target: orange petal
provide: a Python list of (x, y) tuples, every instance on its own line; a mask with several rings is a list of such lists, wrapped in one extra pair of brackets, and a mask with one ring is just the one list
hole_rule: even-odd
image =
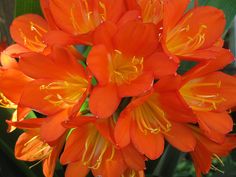
[(132, 145), (129, 145), (127, 146), (123, 148), (122, 147), (122, 151), (123, 157), (125, 161), (129, 168), (133, 169), (137, 171), (144, 170), (145, 166), (145, 160), (144, 162), (145, 157), (138, 152)]
[(32, 129), (41, 127), (41, 126), (44, 122), (46, 120), (42, 119), (38, 119), (35, 118), (31, 119), (27, 119), (20, 121), (14, 122), (6, 120), (6, 121), (9, 125), (14, 126), (21, 129)]
[(153, 85), (154, 77), (152, 73), (150, 72), (144, 72), (143, 74), (138, 77), (138, 78), (134, 80), (129, 83), (126, 84), (126, 83), (123, 84), (118, 86), (118, 90), (119, 94), (120, 97), (124, 97), (137, 96), (145, 93), (150, 90)]
[(166, 135), (165, 133), (165, 137), (169, 143), (178, 149), (184, 152), (188, 152), (193, 151), (196, 145), (196, 140), (190, 128), (183, 124), (177, 123), (172, 122), (172, 126), (170, 132), (169, 131)]
[(216, 132), (222, 134), (226, 134), (233, 130), (233, 121), (229, 114), (226, 112), (219, 113), (209, 112), (196, 112), (198, 119), (198, 120), (200, 127), (204, 132), (210, 138), (214, 141), (214, 140), (218, 140), (221, 142), (222, 142), (220, 137), (220, 139), (217, 137), (212, 137), (212, 135), (214, 136), (214, 132)]
[(190, 2), (190, 0), (181, 0), (183, 1), (175, 0), (164, 1), (164, 19), (163, 17), (164, 28), (167, 32), (168, 31), (173, 28), (180, 19), (184, 14), (185, 10), (187, 9), (188, 5)]
[(109, 84), (110, 85), (102, 86), (96, 86), (92, 91), (90, 97), (89, 106), (92, 113), (101, 118), (107, 118), (113, 114), (116, 110), (121, 100), (117, 93), (117, 89), (115, 85)]
[(223, 49), (223, 48), (219, 50), (215, 54), (215, 58), (210, 59), (212, 60), (205, 61), (200, 63), (184, 74), (184, 79), (187, 80), (191, 78), (198, 77), (202, 76), (208, 73), (222, 69), (227, 65), (233, 62), (234, 61), (234, 57), (232, 53), (227, 49)]
[(1, 79), (0, 86), (0, 91), (11, 101), (16, 104), (18, 104), (20, 100), (20, 98), (25, 86), (29, 83), (30, 83), (31, 79), (29, 78), (20, 71), (18, 70), (12, 69), (8, 69), (1, 73), (0, 78)]
[(153, 53), (158, 46), (158, 38), (156, 37), (157, 33), (156, 25), (152, 24), (146, 24), (136, 21), (131, 21), (121, 26), (121, 27), (116, 34), (114, 38), (114, 43), (115, 49), (119, 50), (120, 51), (126, 55), (133, 57), (134, 56), (138, 57), (139, 56), (143, 57), (152, 53)]
[(61, 164), (68, 164), (73, 163), (78, 161), (82, 161), (81, 160), (84, 150), (84, 148), (88, 134), (89, 132), (87, 127), (85, 126), (83, 126), (79, 128), (81, 129), (77, 129), (73, 130), (66, 142), (66, 144), (64, 150), (64, 151), (61, 156), (60, 160)]
[(89, 68), (94, 75), (98, 81), (100, 85), (104, 85), (108, 82), (109, 74), (109, 69), (108, 65), (109, 53), (105, 46), (101, 45), (97, 45), (92, 48), (88, 56), (87, 60), (87, 64)]
[(154, 160), (158, 158), (163, 153), (164, 147), (164, 138), (162, 134), (161, 133), (155, 134), (149, 133), (148, 131), (145, 135), (145, 133), (140, 131), (139, 128), (135, 122), (132, 123), (131, 132), (131, 138), (133, 143), (136, 148), (141, 154), (145, 154), (146, 156), (152, 160)]
[(118, 145), (118, 146), (122, 148), (126, 146), (130, 143), (130, 133), (131, 119), (131, 115), (127, 112), (122, 112), (119, 117), (115, 127), (114, 134), (116, 142)]
[(55, 144), (58, 140), (58, 139), (62, 137), (66, 131), (66, 128), (62, 126), (62, 122), (67, 121), (69, 116), (67, 110), (65, 110), (63, 111), (58, 113), (52, 116), (47, 117), (42, 125), (40, 129), (40, 135), (42, 139), (46, 142), (51, 145)]
[(14, 20), (10, 28), (11, 35), (14, 41), (32, 51), (37, 52), (43, 52), (46, 47), (46, 46), (43, 41), (43, 35), (44, 35), (49, 31), (47, 22), (41, 17), (42, 16), (31, 14), (27, 14), (18, 17)]
[(68, 164), (67, 169), (66, 167), (65, 177), (86, 177), (89, 171), (88, 167), (83, 165), (84, 164), (80, 161), (79, 161), (72, 163)]
[(41, 90), (40, 87), (43, 85), (47, 85), (51, 83), (51, 81), (49, 80), (34, 80), (25, 86), (25, 87), (20, 100), (19, 105), (24, 107), (28, 107), (37, 111), (43, 114), (48, 115), (52, 115), (63, 109), (63, 104), (62, 107), (52, 103), (46, 99), (47, 97), (50, 93), (49, 93), (46, 91)]
[(175, 74), (179, 64), (178, 64), (173, 60), (165, 54), (160, 52), (156, 52), (149, 57), (145, 59), (144, 64), (144, 70), (147, 71), (153, 71), (155, 76), (155, 78), (159, 78), (166, 75)]

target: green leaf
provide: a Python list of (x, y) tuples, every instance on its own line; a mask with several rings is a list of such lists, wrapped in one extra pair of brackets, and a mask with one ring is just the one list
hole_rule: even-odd
[(24, 14), (31, 13), (42, 15), (42, 10), (41, 12), (40, 4), (39, 0), (15, 0), (15, 17), (19, 16)]

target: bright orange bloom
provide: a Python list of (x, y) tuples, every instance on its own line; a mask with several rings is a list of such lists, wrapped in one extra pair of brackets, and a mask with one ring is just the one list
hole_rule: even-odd
[(223, 12), (216, 8), (208, 6), (198, 7), (193, 9), (189, 11), (185, 14), (185, 10), (186, 10), (190, 1), (186, 0), (179, 1), (179, 0), (164, 1), (163, 29), (162, 40), (162, 45), (166, 52), (174, 56), (180, 57), (180, 59), (195, 60), (202, 60), (213, 59), (219, 53), (225, 50), (221, 48), (222, 46), (218, 44), (224, 31), (226, 20)]
[(71, 0), (67, 1), (57, 0), (50, 0), (49, 3), (49, 7), (54, 20), (59, 28), (64, 31), (72, 35), (79, 35), (86, 34), (93, 31), (103, 22), (108, 21), (117, 22), (120, 17), (125, 9), (123, 0)]
[[(35, 53), (28, 53), (21, 56), (19, 63), (19, 67), (22, 72), (26, 75), (34, 79), (26, 84), (23, 88), (22, 93), (20, 96), (20, 100), (18, 103), (20, 107), (27, 107), (49, 116), (46, 123), (44, 123), (41, 129), (41, 135), (45, 141), (49, 143), (53, 143), (57, 138), (63, 134), (67, 130), (60, 124), (69, 118), (69, 116), (75, 112), (79, 111), (81, 105), (84, 101), (87, 96), (89, 90), (90, 84), (89, 78), (85, 70), (81, 64), (75, 59), (73, 55), (66, 50), (61, 48), (54, 48), (52, 52), (49, 56), (45, 56), (41, 54)], [(21, 84), (21, 80), (15, 78), (12, 89), (17, 89), (19, 84)], [(53, 126), (57, 130), (58, 131), (54, 131)], [(53, 132), (48, 133), (49, 129)], [(9, 82), (6, 78), (5, 81)], [(14, 78), (17, 75), (13, 75)], [(9, 84), (6, 84), (8, 88)]]
[(112, 118), (107, 119), (103, 120), (97, 120), (91, 117), (90, 118), (86, 117), (79, 117), (72, 121), (66, 123), (67, 126), (71, 127), (77, 127), (72, 132), (67, 140), (65, 148), (60, 160), (62, 164), (68, 164), (65, 177), (72, 177), (77, 175), (75, 174), (80, 174), (81, 177), (86, 175), (90, 169), (95, 176), (99, 176), (108, 177), (112, 176), (116, 177), (120, 177), (126, 170), (131, 169), (136, 171), (143, 170), (145, 166), (144, 157), (137, 152), (131, 145), (128, 146), (123, 149), (117, 149), (114, 140), (113, 136), (114, 122)]
[[(119, 104), (122, 97), (138, 96), (138, 95), (142, 94), (151, 89), (154, 78), (159, 78), (159, 77), (175, 73), (178, 66), (177, 64), (162, 52), (156, 51), (158, 47), (158, 40), (156, 37), (156, 28), (154, 24), (145, 24), (135, 21), (131, 21), (119, 27), (104, 24), (105, 28), (100, 33), (97, 29), (95, 40), (97, 40), (100, 45), (95, 45), (90, 52), (88, 56), (87, 63), (89, 68), (96, 78), (98, 82), (98, 84), (93, 90), (90, 97), (90, 110), (99, 117), (108, 117), (115, 111)], [(105, 29), (111, 33), (109, 37), (103, 34)], [(98, 100), (102, 100), (102, 102), (98, 102)], [(109, 26), (109, 29), (105, 27)]]
[[(167, 108), (176, 102), (171, 102), (167, 105), (162, 105), (159, 98), (163, 96), (158, 93), (159, 92), (153, 91), (147, 95), (139, 98), (134, 98), (119, 116), (118, 121), (115, 128), (115, 138), (117, 143), (120, 147), (124, 147), (132, 142), (139, 152), (145, 154), (149, 158), (153, 160), (157, 158), (162, 154), (164, 147), (164, 137), (171, 144), (177, 148), (184, 152), (188, 152), (193, 150), (195, 146), (196, 142), (191, 129), (188, 128), (185, 123), (180, 123), (176, 122), (182, 116), (181, 114), (174, 120), (177, 115), (171, 116), (165, 108)], [(194, 121), (190, 119), (189, 122)]]
[(16, 158), (20, 160), (33, 162), (34, 161), (40, 161), (36, 163), (36, 165), (40, 162), (44, 163), (43, 164), (43, 172), (46, 177), (53, 177), (54, 172), (57, 160), (63, 147), (65, 139), (65, 136), (63, 136), (57, 140), (57, 143), (53, 146), (51, 146), (44, 141), (40, 136), (39, 131), (40, 127), (43, 123), (46, 120), (42, 119), (27, 119), (29, 120), (25, 120), (18, 122), (8, 122), (10, 125), (15, 126), (21, 129), (25, 129), (27, 131), (20, 135), (16, 143), (15, 148), (15, 154)]
[(220, 158), (220, 157), (224, 157), (228, 155), (232, 149), (236, 148), (236, 138), (235, 134), (226, 136), (225, 140), (222, 144), (218, 144), (206, 138), (200, 130), (194, 127), (191, 128), (194, 130), (195, 137), (197, 138), (197, 143), (196, 147), (194, 151), (190, 153), (195, 167), (197, 177), (201, 177), (201, 174), (206, 174), (208, 173), (210, 169), (217, 170), (219, 170), (213, 165), (212, 164), (212, 159), (216, 159), (220, 161), (220, 163), (223, 163)]
[[(200, 127), (209, 138), (217, 142), (221, 142), (224, 141), (224, 135), (228, 133), (232, 130), (233, 125), (232, 118), (228, 114), (228, 110), (229, 110), (236, 105), (235, 91), (236, 83), (236, 78), (221, 72), (213, 72), (214, 70), (222, 68), (228, 62), (232, 61), (232, 55), (224, 55), (225, 59), (223, 62), (217, 62), (223, 58), (219, 57), (218, 59), (210, 61), (206, 63), (198, 65), (192, 69), (182, 76), (175, 76), (161, 79), (156, 86), (156, 88), (162, 95), (165, 94), (165, 99), (162, 100), (162, 104), (165, 102), (173, 102), (173, 95), (179, 98), (179, 101), (184, 105), (188, 107), (197, 119)], [(168, 87), (169, 83), (172, 83), (172, 87)]]

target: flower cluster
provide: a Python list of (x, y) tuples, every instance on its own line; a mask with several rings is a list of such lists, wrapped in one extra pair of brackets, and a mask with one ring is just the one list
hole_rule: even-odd
[[(1, 106), (15, 109), (12, 119), (8, 121), (9, 133), (17, 128), (25, 130), (23, 134), (19, 137), (15, 147), (15, 158), (26, 161), (39, 161), (43, 163), (43, 172), (46, 177), (52, 177), (54, 172), (57, 159), (60, 159), (60, 163), (67, 166), (65, 177), (84, 176), (91, 170), (94, 176), (111, 177), (144, 177), (145, 161), (149, 159), (153, 160), (159, 158), (164, 151), (165, 140), (180, 151), (190, 153), (195, 167), (197, 176), (208, 173), (211, 168), (217, 168), (212, 165), (212, 158), (219, 159), (229, 153), (236, 145), (236, 136), (230, 133), (233, 127), (233, 121), (229, 114), (230, 110), (236, 106), (236, 78), (219, 71), (235, 59), (229, 50), (223, 48), (223, 41), (221, 37), (225, 26), (225, 18), (222, 11), (211, 6), (195, 7), (187, 11), (190, 0), (40, 0), (44, 18), (34, 14), (27, 14), (16, 18), (13, 22), (10, 29), (11, 35), (15, 43), (3, 51), (1, 55), (0, 86)], [(177, 71), (183, 61), (195, 61), (195, 66), (181, 76)], [(41, 114), (44, 118), (26, 117), (32, 110)], [(86, 48), (86, 52), (80, 53), (81, 49)]]

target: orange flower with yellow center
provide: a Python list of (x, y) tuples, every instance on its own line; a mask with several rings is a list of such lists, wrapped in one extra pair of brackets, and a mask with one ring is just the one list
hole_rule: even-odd
[[(62, 164), (69, 164), (67, 168), (66, 174), (69, 176), (75, 172), (80, 171), (85, 177), (90, 169), (95, 176), (111, 176), (120, 177), (124, 173), (127, 168), (131, 168), (131, 170), (139, 171), (143, 170), (144, 166), (144, 159), (131, 145), (123, 149), (118, 149), (115, 145), (113, 137), (114, 121), (110, 118), (103, 120), (97, 120), (92, 117), (78, 117), (75, 119), (64, 124), (68, 127), (77, 127), (72, 132), (68, 139), (63, 153), (60, 160)], [(130, 161), (133, 157), (136, 161)]]
[[(159, 157), (162, 153), (164, 148), (164, 138), (168, 140), (170, 144), (176, 147), (182, 151), (187, 152), (193, 150), (195, 146), (196, 141), (192, 134), (191, 130), (187, 127), (185, 123), (178, 123), (173, 119), (168, 119), (170, 118), (168, 114), (160, 103), (160, 99), (161, 95), (157, 92), (154, 91), (145, 96), (134, 99), (131, 102), (123, 111), (120, 115), (118, 119), (115, 129), (115, 138), (117, 143), (120, 147), (124, 147), (132, 142), (139, 152), (146, 155), (149, 159), (155, 159)], [(164, 105), (167, 107), (169, 105)]]

